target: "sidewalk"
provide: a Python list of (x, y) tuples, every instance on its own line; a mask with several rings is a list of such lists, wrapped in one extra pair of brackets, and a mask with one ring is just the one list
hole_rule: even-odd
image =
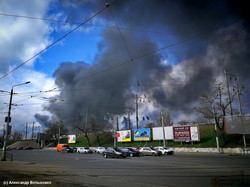
[(59, 187), (64, 187), (79, 186), (79, 185), (69, 182), (63, 180), (64, 175), (66, 175), (64, 172), (57, 168), (49, 167), (51, 166), (38, 165), (34, 163), (28, 162), (19, 162), (13, 161), (15, 162), (5, 161), (0, 161), (0, 186), (12, 186), (10, 185), (19, 186), (38, 186)]

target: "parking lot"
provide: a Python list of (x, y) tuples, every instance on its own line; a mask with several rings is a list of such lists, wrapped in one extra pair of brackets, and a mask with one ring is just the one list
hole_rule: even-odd
[(54, 151), (42, 150), (13, 150), (8, 153), (13, 153), (13, 162), (27, 162), (38, 166), (42, 165), (60, 170), (61, 172), (60, 176), (57, 176), (57, 180), (68, 181), (75, 183), (79, 186), (193, 186), (250, 186), (250, 155), (227, 155), (223, 154), (177, 153), (174, 155), (152, 156), (135, 157), (119, 158), (120, 159), (112, 158), (105, 159), (102, 155), (95, 153), (91, 154), (63, 153)]

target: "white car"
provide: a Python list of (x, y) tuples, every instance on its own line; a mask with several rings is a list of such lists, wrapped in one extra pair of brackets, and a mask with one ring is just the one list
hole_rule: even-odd
[(89, 153), (93, 153), (91, 149), (87, 147), (82, 147), (77, 149), (77, 153), (86, 153), (84, 154)]
[(161, 151), (163, 155), (173, 155), (174, 153), (174, 151), (168, 148), (164, 147), (155, 147), (154, 149), (158, 151)]
[(97, 147), (95, 151), (96, 152), (100, 154), (102, 154), (106, 149), (107, 148), (101, 147)]

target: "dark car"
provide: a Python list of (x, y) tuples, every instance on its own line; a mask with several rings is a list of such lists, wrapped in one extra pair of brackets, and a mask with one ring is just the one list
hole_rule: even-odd
[(137, 157), (141, 156), (141, 153), (140, 152), (135, 150), (131, 148), (119, 148), (124, 152), (126, 152), (127, 156), (134, 157), (136, 156)]
[(22, 150), (33, 150), (33, 147), (26, 147)]
[(108, 148), (102, 153), (103, 157), (108, 158), (126, 158), (127, 154), (126, 156), (126, 153), (123, 152), (117, 148)]
[(72, 150), (73, 148), (73, 152), (77, 152), (77, 148), (75, 147), (71, 147)]
[(63, 146), (61, 152), (64, 153), (73, 153), (74, 151), (71, 147), (67, 146)]

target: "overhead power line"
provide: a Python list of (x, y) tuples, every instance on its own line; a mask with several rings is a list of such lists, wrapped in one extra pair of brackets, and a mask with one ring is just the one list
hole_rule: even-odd
[(89, 18), (83, 22), (67, 33), (49, 45), (39, 52), (37, 53), (33, 56), (19, 65), (15, 68), (11, 70), (1, 77), (0, 79), (2, 79), (8, 75), (21, 67), (45, 51), (60, 41), (65, 38), (72, 33), (78, 29), (83, 25), (95, 17), (108, 8), (118, 1), (119, 0), (117, 0), (115, 1), (108, 6), (104, 6), (106, 7), (102, 9)]
[[(220, 28), (213, 29), (203, 33), (201, 33), (197, 35), (193, 36), (189, 36), (181, 40), (177, 41), (173, 43), (158, 49), (151, 51), (147, 53), (145, 53), (139, 56), (129, 60), (122, 62), (121, 63), (110, 67), (105, 69), (91, 74), (80, 78), (76, 80), (80, 80), (84, 79), (100, 74), (104, 73), (111, 70), (115, 69), (131, 62), (134, 62), (138, 60), (151, 55), (169, 48), (173, 47), (191, 40), (205, 35), (214, 31), (221, 29), (223, 27), (218, 27)], [(241, 20), (237, 20), (229, 24), (225, 25), (223, 26), (226, 27), (227, 27), (240, 22), (241, 21), (243, 21), (240, 19)]]
[[(4, 16), (20, 18), (30, 19), (37, 20), (53, 22), (61, 23), (66, 24), (82, 24), (79, 22), (63, 20), (59, 20), (48, 18), (35, 17), (29, 16), (20, 15), (12, 14), (0, 13), (0, 16)], [(170, 34), (170, 33), (163, 32), (157, 31), (147, 30), (143, 29), (139, 29), (124, 27), (119, 27), (120, 30), (124, 30), (140, 32), (148, 33), (163, 34), (163, 35)], [(84, 24), (84, 26), (89, 26), (102, 27), (112, 29), (117, 29), (117, 27), (115, 26), (111, 26), (96, 24)]]

